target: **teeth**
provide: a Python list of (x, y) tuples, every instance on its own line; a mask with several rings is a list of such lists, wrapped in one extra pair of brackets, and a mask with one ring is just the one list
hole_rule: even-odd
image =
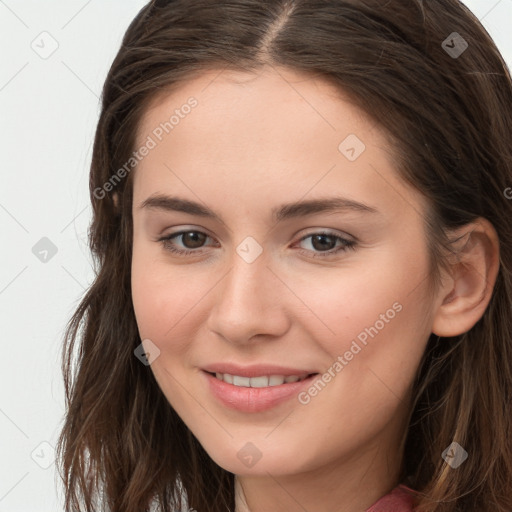
[(284, 383), (292, 383), (300, 380), (304, 380), (307, 376), (300, 377), (296, 375), (285, 376), (281, 375), (260, 376), (254, 377), (246, 377), (228, 374), (215, 373), (216, 378), (225, 382), (235, 385), (235, 386), (259, 388), (280, 385)]
[(269, 378), (269, 386), (271, 386), (280, 385), (284, 383), (285, 377), (283, 376), (275, 375), (271, 375)]
[(238, 386), (250, 387), (250, 380), (252, 380), (248, 377), (237, 376), (233, 376), (233, 385)]
[(269, 378), (266, 376), (262, 376), (258, 377), (251, 377), (250, 380), (250, 387), (267, 387), (269, 384)]

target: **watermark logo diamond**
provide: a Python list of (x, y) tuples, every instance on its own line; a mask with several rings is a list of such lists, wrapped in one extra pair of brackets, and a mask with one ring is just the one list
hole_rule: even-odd
[(160, 355), (160, 349), (149, 339), (144, 339), (137, 347), (134, 351), (135, 356), (145, 365), (148, 366), (154, 362)]
[(456, 59), (467, 49), (469, 45), (465, 39), (457, 32), (453, 32), (444, 40), (442, 44), (442, 48), (454, 59)]
[(58, 48), (59, 44), (55, 38), (47, 31), (42, 31), (31, 43), (31, 47), (36, 54), (41, 58), (45, 60), (49, 58)]
[(254, 466), (262, 457), (262, 453), (253, 443), (247, 442), (237, 453), (238, 459), (246, 466), (250, 468)]
[(458, 468), (468, 457), (468, 453), (457, 442), (453, 442), (442, 452), (442, 458), (454, 469)]
[(259, 243), (252, 237), (248, 236), (238, 245), (236, 251), (242, 259), (248, 263), (251, 263), (255, 261), (263, 251), (263, 249)]
[(349, 161), (354, 161), (365, 151), (366, 147), (364, 143), (354, 134), (350, 134), (339, 144), (338, 149)]
[(50, 240), (46, 237), (42, 237), (32, 248), (32, 253), (43, 263), (49, 262), (58, 251), (57, 246)]
[(55, 461), (55, 452), (54, 447), (46, 441), (42, 441), (31, 453), (31, 457), (37, 465), (44, 469), (48, 469)]

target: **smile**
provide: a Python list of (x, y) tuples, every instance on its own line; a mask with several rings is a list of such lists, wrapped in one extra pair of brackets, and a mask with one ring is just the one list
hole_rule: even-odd
[(215, 374), (216, 378), (225, 382), (236, 386), (245, 387), (260, 388), (281, 385), (284, 383), (291, 383), (303, 380), (307, 378), (310, 374), (300, 375), (290, 375), (286, 376), (282, 375), (265, 375), (252, 377), (248, 377), (216, 372)]
[(202, 370), (201, 374), (205, 379), (205, 384), (208, 391), (218, 403), (227, 408), (246, 413), (254, 413), (266, 411), (297, 397), (299, 393), (310, 385), (318, 373), (302, 375), (264, 375), (249, 377), (217, 372), (215, 373)]

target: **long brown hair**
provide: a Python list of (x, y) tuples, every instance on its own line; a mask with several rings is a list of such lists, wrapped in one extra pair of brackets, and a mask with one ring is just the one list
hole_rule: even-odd
[[(494, 225), (500, 240), (500, 270), (489, 306), (474, 328), (459, 336), (441, 340), (432, 334), (415, 380), (409, 427), (405, 435), (401, 479), (418, 492), (416, 504), (419, 512), (512, 512), (512, 229), (511, 225), (512, 167), (512, 83), (509, 69), (486, 30), (469, 10), (457, 0), (153, 0), (142, 9), (130, 25), (105, 82), (90, 171), (90, 198), (94, 209), (89, 241), (95, 260), (95, 279), (67, 326), (62, 362), (68, 408), (58, 444), (59, 469), (65, 485), (66, 510), (141, 512), (156, 504), (164, 512), (188, 506), (200, 512), (234, 511), (234, 475), (215, 464), (164, 397), (151, 372), (132, 352), (141, 343), (132, 305), (130, 279), (132, 240), (132, 174), (111, 187), (104, 186), (133, 155), (137, 126), (151, 98), (208, 68), (254, 70), (264, 65), (279, 65), (325, 78), (350, 95), (391, 140), (398, 174), (429, 200), (427, 223), (434, 283), (444, 260), (448, 231), (484, 216)], [(440, 455), (455, 440), (468, 452), (468, 459), (456, 470), (448, 466)]]

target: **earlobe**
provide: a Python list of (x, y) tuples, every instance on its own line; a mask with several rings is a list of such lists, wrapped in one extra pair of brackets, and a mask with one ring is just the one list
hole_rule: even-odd
[(450, 276), (440, 288), (438, 294), (439, 305), (433, 317), (432, 332), (436, 335), (443, 337), (449, 337), (458, 335), (468, 331), (474, 326), (483, 315), (490, 301), (499, 269), (499, 241), (496, 231), (490, 222), (483, 218), (479, 218), (473, 222), (456, 231), (453, 235), (461, 237), (455, 244), (457, 253), (450, 267)]

